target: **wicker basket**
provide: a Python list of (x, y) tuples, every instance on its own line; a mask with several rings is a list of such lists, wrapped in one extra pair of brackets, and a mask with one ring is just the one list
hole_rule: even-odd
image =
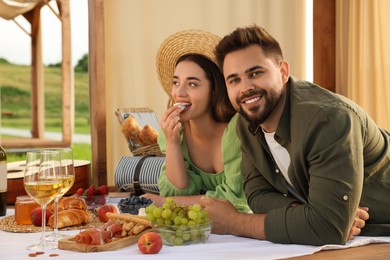
[(145, 146), (141, 146), (131, 152), (135, 156), (165, 156), (161, 151), (157, 143), (152, 145)]
[[(140, 125), (142, 127), (148, 124), (152, 126), (156, 131), (159, 131), (160, 126), (156, 115), (152, 109), (145, 107), (140, 108), (118, 108), (115, 112), (120, 124), (122, 125), (123, 121), (127, 119), (129, 116), (133, 116), (137, 121)], [(160, 150), (158, 144), (146, 145), (144, 146), (137, 143), (133, 140), (125, 136), (128, 143), (129, 148), (131, 152), (134, 156), (165, 156)]]

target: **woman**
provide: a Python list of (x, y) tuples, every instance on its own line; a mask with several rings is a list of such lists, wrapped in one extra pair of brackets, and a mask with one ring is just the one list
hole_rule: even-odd
[(204, 196), (229, 200), (240, 212), (250, 212), (243, 190), (241, 174), (241, 156), (240, 143), (236, 135), (236, 113), (228, 98), (224, 79), (222, 74), (214, 61), (214, 48), (220, 38), (208, 32), (196, 30), (189, 30), (177, 33), (169, 37), (161, 46), (157, 55), (157, 68), (160, 80), (164, 88), (170, 95), (170, 104), (174, 103), (163, 115), (161, 121), (161, 129), (158, 140), (161, 151), (166, 154), (166, 160), (163, 166), (159, 179), (160, 196), (149, 194), (144, 194), (158, 205), (163, 204), (166, 196), (173, 197), (175, 202), (184, 205), (191, 205), (198, 202)]

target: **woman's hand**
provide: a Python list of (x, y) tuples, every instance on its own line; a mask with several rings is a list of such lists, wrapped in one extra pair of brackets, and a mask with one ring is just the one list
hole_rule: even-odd
[(366, 222), (369, 218), (368, 209), (367, 207), (359, 207), (356, 212), (355, 219), (348, 236), (348, 240), (352, 240), (361, 233), (361, 229), (365, 226), (365, 220)]
[(166, 111), (163, 115), (160, 124), (166, 138), (167, 142), (172, 142), (179, 143), (180, 141), (180, 137), (179, 133), (181, 125), (180, 120), (180, 112), (182, 111), (179, 107), (175, 105), (166, 110)]
[(159, 207), (163, 205), (166, 199), (165, 197), (154, 194), (146, 193), (148, 194), (144, 194), (139, 197), (142, 197), (152, 200), (155, 205)]

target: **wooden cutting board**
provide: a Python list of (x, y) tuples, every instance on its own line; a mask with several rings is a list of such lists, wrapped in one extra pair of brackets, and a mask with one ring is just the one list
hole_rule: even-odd
[(149, 232), (153, 229), (149, 228), (139, 234), (122, 238), (117, 239), (108, 243), (101, 245), (90, 245), (78, 243), (75, 240), (75, 236), (70, 237), (59, 240), (58, 244), (58, 248), (63, 250), (67, 250), (71, 251), (88, 253), (89, 252), (114, 251), (137, 243), (140, 236), (145, 233)]

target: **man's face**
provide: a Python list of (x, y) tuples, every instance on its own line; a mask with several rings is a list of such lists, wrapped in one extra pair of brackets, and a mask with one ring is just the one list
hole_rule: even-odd
[(252, 45), (246, 48), (229, 53), (224, 60), (223, 72), (225, 79), (230, 100), (236, 110), (250, 122), (259, 125), (264, 123), (272, 117), (273, 113), (276, 109), (283, 109), (278, 106), (283, 90), (283, 88), (288, 79), (288, 64), (284, 61), (277, 65), (274, 59), (266, 57), (260, 47), (256, 45)]

